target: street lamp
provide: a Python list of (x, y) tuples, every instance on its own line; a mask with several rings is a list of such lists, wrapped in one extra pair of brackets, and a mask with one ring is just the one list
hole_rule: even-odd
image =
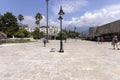
[(50, 0), (46, 0), (46, 19), (47, 17), (46, 22), (46, 27), (47, 31), (46, 29), (46, 34), (47, 44), (49, 42), (48, 39), (48, 1)]
[(59, 52), (62, 53), (64, 52), (63, 48), (63, 44), (62, 39), (63, 41), (62, 36), (62, 19), (63, 21), (62, 15), (64, 15), (64, 13), (62, 9), (62, 6), (60, 6), (60, 10), (58, 14), (59, 16), (58, 20), (60, 20), (60, 48)]

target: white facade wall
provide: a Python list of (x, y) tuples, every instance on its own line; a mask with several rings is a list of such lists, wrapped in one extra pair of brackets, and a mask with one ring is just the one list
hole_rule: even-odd
[[(48, 30), (48, 35), (57, 35), (60, 31), (61, 30), (57, 27), (49, 27)], [(46, 34), (47, 32), (47, 28), (45, 27), (41, 27), (39, 28), (40, 32), (42, 32)], [(31, 28), (25, 28), (28, 32), (32, 32), (36, 29)]]
[(32, 32), (36, 29), (31, 28), (25, 28), (28, 32)]

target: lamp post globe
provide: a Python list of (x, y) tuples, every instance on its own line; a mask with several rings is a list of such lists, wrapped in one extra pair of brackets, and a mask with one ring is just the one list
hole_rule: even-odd
[(60, 15), (58, 19), (59, 20), (61, 21), (63, 19), (61, 15)]
[(65, 14), (62, 9), (62, 6), (60, 6), (60, 10), (58, 14), (59, 15), (64, 15)]

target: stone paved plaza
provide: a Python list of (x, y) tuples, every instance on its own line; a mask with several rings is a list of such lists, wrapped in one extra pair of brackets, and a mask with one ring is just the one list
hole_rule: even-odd
[[(4, 44), (0, 45), (0, 80), (120, 80), (120, 50), (113, 50), (110, 42), (106, 42), (102, 44), (97, 44), (96, 42), (77, 40), (68, 40), (67, 43), (64, 43), (64, 53), (59, 53), (59, 41), (53, 40), (54, 41), (49, 41), (51, 42), (47, 44), (47, 47), (43, 47), (43, 43), (41, 41), (28, 43), (24, 43), (18, 44), (19, 43), (11, 44)], [(51, 52), (51, 48), (52, 50), (54, 47), (55, 52)]]

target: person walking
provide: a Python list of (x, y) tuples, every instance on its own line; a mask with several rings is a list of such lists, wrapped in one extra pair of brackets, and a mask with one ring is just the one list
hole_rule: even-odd
[(98, 35), (97, 39), (98, 45), (100, 41), (100, 37)]
[(43, 38), (44, 47), (46, 47), (46, 42), (47, 42), (46, 38)]
[(118, 43), (119, 42), (117, 36), (118, 35), (115, 35), (112, 40), (113, 50), (114, 48), (114, 51), (116, 46), (117, 50), (119, 50)]
[(100, 38), (101, 44), (104, 42), (104, 38), (102, 37)]

